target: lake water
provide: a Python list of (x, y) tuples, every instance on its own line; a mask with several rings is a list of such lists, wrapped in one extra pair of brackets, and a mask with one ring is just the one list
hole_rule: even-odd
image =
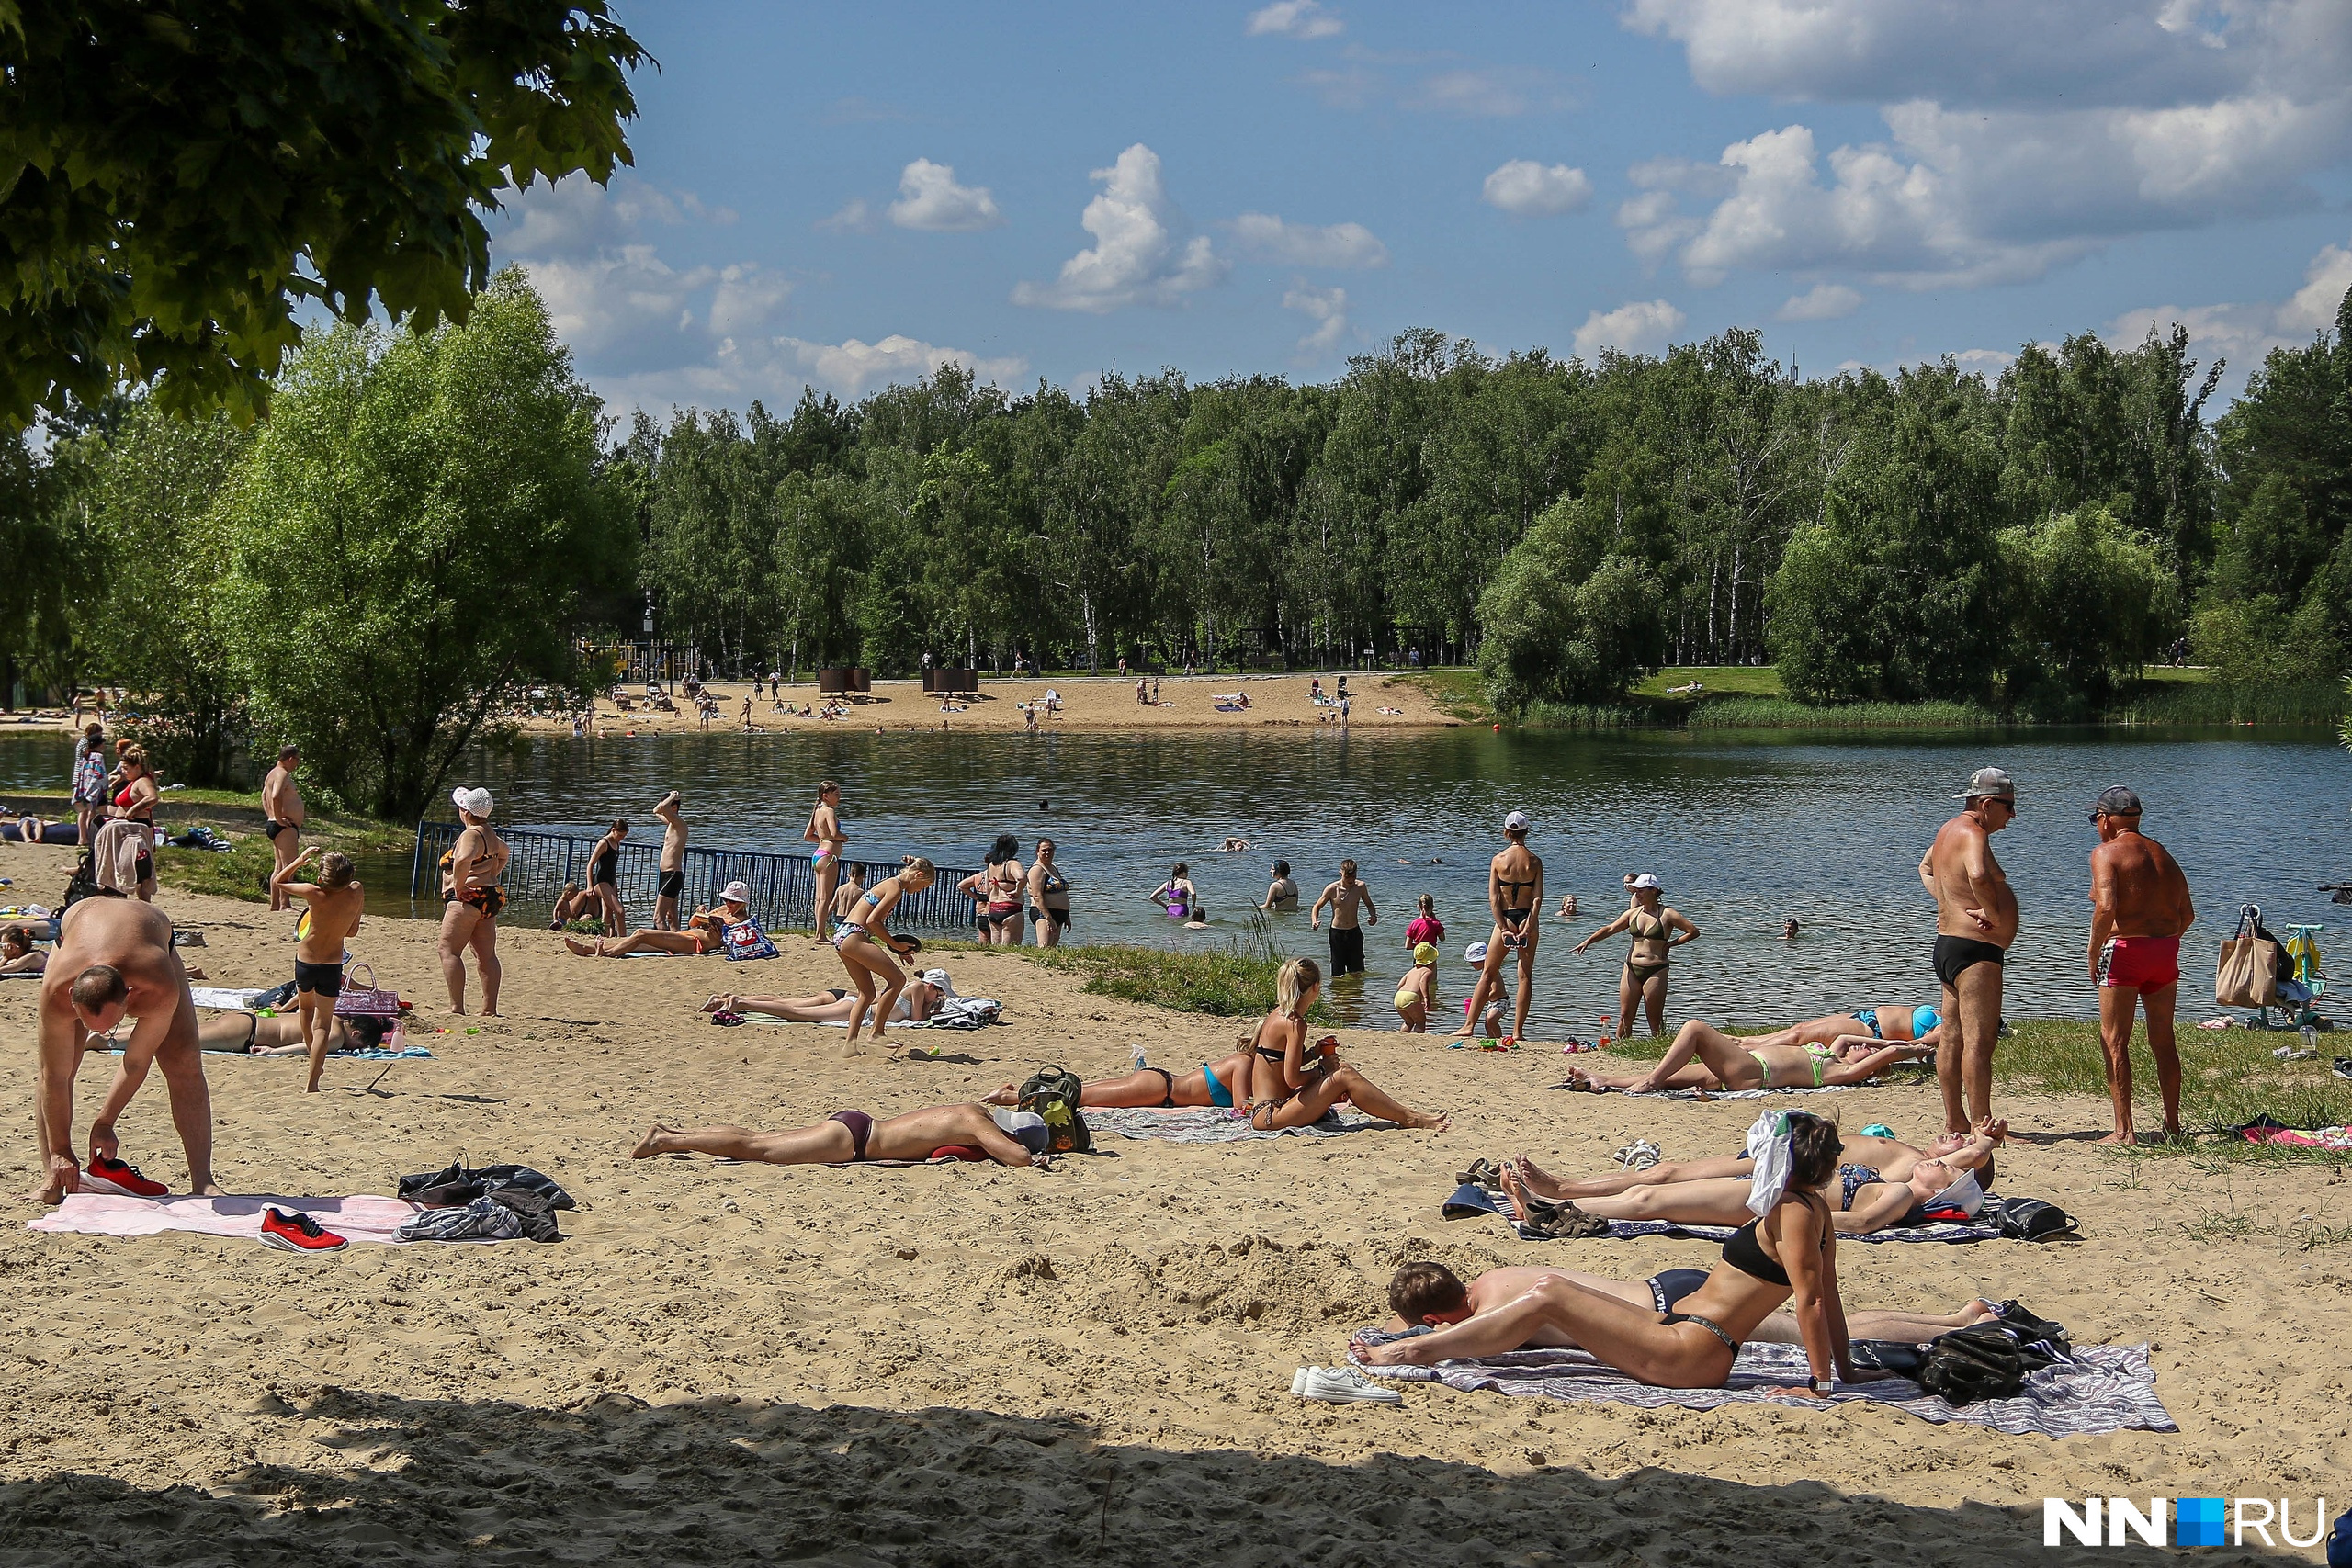
[[(1077, 939), (1200, 947), (1234, 941), (1276, 857), (1290, 861), (1306, 902), (1353, 855), (1382, 911), (1367, 940), (1374, 975), (1334, 987), (1342, 1017), (1383, 1022), (1417, 894), (1430, 892), (1448, 928), (1441, 992), (1457, 1008), (1472, 979), (1461, 950), (1486, 934), (1485, 871), (1508, 810), (1529, 812), (1551, 899), (1577, 892), (1585, 918), (1544, 922), (1531, 1033), (1586, 1032), (1613, 1009), (1623, 938), (1577, 957), (1571, 942), (1622, 908), (1621, 874), (1651, 870), (1704, 934), (1677, 954), (1668, 1013), (1760, 1024), (1877, 1002), (1932, 1000), (1933, 907), (1915, 876), (1918, 858), (1973, 768), (1997, 762), (2018, 780), (2022, 815), (1993, 842), (2022, 905), (2022, 931), (2007, 969), (2010, 1012), (2095, 1017), (2086, 976), (2088, 804), (2107, 784), (2130, 783), (2148, 804), (2147, 829), (2168, 845), (2189, 875), (2200, 914), (2184, 951), (2184, 1010), (2199, 1012), (2203, 979), (2240, 904), (2260, 903), (2269, 925), (2352, 918), (2313, 886), (2351, 876), (2352, 758), (2326, 738), (2097, 731), (1901, 739), (1736, 738), (1665, 732), (1606, 738), (1464, 728), (1405, 734), (897, 735), (696, 735), (596, 741), (542, 736), (479, 757), (468, 780), (492, 789), (502, 822), (595, 834), (616, 814), (649, 826), (648, 807), (668, 786), (684, 790), (697, 844), (779, 850), (796, 845), (818, 779), (839, 779), (854, 854), (923, 852), (944, 865), (977, 865), (996, 832), (1053, 836), (1072, 886)], [(0, 784), (59, 786), (66, 771), (62, 737), (0, 737)], [(1184, 931), (1145, 898), (1175, 860), (1187, 861), (1214, 920), (1207, 931)], [(1272, 918), (1285, 952), (1326, 955), (1305, 914)], [(1248, 854), (1215, 852), (1228, 833), (1253, 842)], [(1791, 917), (1805, 929), (1793, 945), (1778, 938)]]

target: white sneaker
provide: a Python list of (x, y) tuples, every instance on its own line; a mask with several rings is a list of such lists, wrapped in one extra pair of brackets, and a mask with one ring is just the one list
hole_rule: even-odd
[(1310, 1373), (1318, 1373), (1326, 1370), (1318, 1366), (1298, 1369), (1294, 1374), (1290, 1386), (1290, 1393), (1294, 1395), (1300, 1395), (1304, 1393), (1306, 1381)]
[(1402, 1404), (1402, 1395), (1393, 1389), (1379, 1385), (1353, 1365), (1344, 1365), (1340, 1367), (1310, 1369), (1302, 1380), (1301, 1395), (1308, 1399), (1337, 1403), (1359, 1402)]

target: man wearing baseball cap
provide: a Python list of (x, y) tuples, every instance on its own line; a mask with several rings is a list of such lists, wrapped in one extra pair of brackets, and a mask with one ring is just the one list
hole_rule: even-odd
[(2136, 1007), (2145, 1008), (2148, 1043), (2160, 1078), (2165, 1134), (2177, 1137), (2181, 1068), (2173, 1036), (2180, 937), (2194, 921), (2194, 908), (2185, 874), (2162, 845), (2141, 832), (2142, 802), (2131, 788), (2114, 784), (2102, 792), (2088, 812), (2101, 842), (2090, 852), (2092, 919), (2087, 962), (2098, 989), (2101, 1036), (2115, 1128), (2101, 1143), (2135, 1143), (2129, 1048)]
[(1951, 1025), (1938, 1049), (1938, 1068), (1948, 1132), (1963, 1134), (1990, 1116), (1992, 1063), (2000, 1023), (2005, 956), (2018, 933), (2018, 905), (1989, 845), (1989, 835), (2007, 827), (2017, 816), (2015, 784), (2007, 772), (1996, 766), (1976, 770), (1960, 798), (1964, 809), (1942, 826), (1917, 868), (1922, 884), (1936, 900), (1938, 914), (1933, 968), (1942, 987), (1942, 1016)]

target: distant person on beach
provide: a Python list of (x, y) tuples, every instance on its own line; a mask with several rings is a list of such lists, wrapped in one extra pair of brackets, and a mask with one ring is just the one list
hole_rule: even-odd
[(848, 918), (854, 907), (865, 892), (861, 867), (857, 862), (841, 862), (841, 882), (834, 894), (828, 912), (830, 918), (822, 923), (820, 929), (830, 933), (841, 921)]
[(816, 802), (803, 833), (804, 841), (811, 845), (810, 858), (815, 880), (813, 930), (820, 943), (826, 940), (830, 925), (829, 916), (846, 841), (839, 818), (841, 785), (829, 779), (820, 784)]
[[(191, 1193), (219, 1196), (211, 1168), (213, 1122), (186, 971), (173, 946), (173, 922), (153, 906), (106, 897), (79, 901), (62, 916), (60, 938), (40, 987), (40, 1049), (35, 1108), (41, 1175), (35, 1199), (49, 1204), (103, 1181), (103, 1190), (156, 1197), (166, 1189), (119, 1160), (117, 1122), (154, 1066), (164, 1073), (174, 1123), (187, 1164)], [(89, 1128), (90, 1160), (85, 1169), (76, 1156), (73, 1133), (74, 1085), (87, 1035), (107, 1033), (128, 1015), (137, 1019), (108, 1090)]]
[[(820, 1023), (846, 1022), (856, 1004), (853, 993), (842, 987), (796, 997), (732, 993), (714, 994), (701, 1008), (702, 1014), (756, 1013), (797, 1022)], [(889, 1022), (923, 1021), (934, 1015), (944, 998), (957, 995), (945, 970), (933, 969), (910, 981), (894, 1008)]]
[(1303, 1126), (1317, 1122), (1340, 1101), (1350, 1102), (1369, 1116), (1409, 1128), (1442, 1131), (1452, 1124), (1448, 1114), (1418, 1112), (1374, 1086), (1356, 1067), (1337, 1061), (1337, 1041), (1329, 1035), (1309, 1045), (1306, 1018), (1322, 991), (1322, 975), (1312, 959), (1293, 958), (1278, 970), (1276, 1004), (1245, 1042), (1260, 1060), (1254, 1071), (1251, 1124), (1262, 1132)]
[(78, 843), (85, 849), (94, 844), (98, 826), (104, 816), (108, 772), (101, 724), (94, 722), (87, 724), (75, 746), (71, 791), (77, 819)]
[(891, 934), (887, 922), (904, 895), (927, 889), (936, 881), (936, 870), (926, 857), (911, 856), (905, 859), (902, 870), (864, 893), (835, 929), (831, 941), (859, 998), (849, 1021), (848, 1055), (858, 1055), (857, 1040), (869, 1011), (872, 1015), (872, 1036), (877, 1043), (885, 1041), (888, 1018), (908, 979), (893, 956), (909, 954), (920, 946), (910, 938)]
[(1328, 947), (1333, 977), (1365, 971), (1363, 925), (1377, 925), (1378, 911), (1367, 886), (1359, 880), (1357, 863), (1351, 857), (1341, 861), (1339, 878), (1326, 886), (1310, 909), (1310, 930), (1318, 927), (1322, 909), (1329, 907), (1333, 914)]
[[(1470, 1012), (1474, 1017), (1500, 983), (1499, 976), (1506, 959), (1516, 953), (1518, 988), (1510, 1039), (1522, 1037), (1531, 999), (1535, 949), (1540, 933), (1535, 915), (1543, 897), (1543, 864), (1525, 843), (1532, 825), (1525, 814), (1514, 809), (1502, 824), (1507, 846), (1490, 860), (1488, 894), (1493, 923), (1487, 958), (1472, 997)], [(1458, 1034), (1466, 1038), (1474, 1032), (1470, 1016)]]
[(684, 858), (690, 833), (682, 818), (682, 796), (674, 788), (651, 808), (653, 817), (663, 824), (664, 835), (661, 850), (654, 924), (657, 929), (674, 931), (680, 929), (679, 902), (684, 889)]
[(1426, 944), (1441, 944), (1445, 941), (1446, 928), (1435, 914), (1433, 895), (1423, 893), (1417, 897), (1417, 915), (1407, 926), (1405, 935), (1408, 950)]
[(290, 900), (279, 891), (276, 877), (292, 863), (299, 850), (300, 835), (306, 825), (306, 808), (295, 778), (300, 761), (299, 748), (290, 742), (281, 746), (277, 761), (265, 777), (261, 790), (265, 818), (263, 829), (271, 842), (274, 857), (271, 907), (274, 912), (290, 907)]
[(327, 1052), (335, 1004), (343, 987), (345, 942), (360, 927), (364, 893), (351, 861), (340, 852), (328, 852), (321, 861), (316, 882), (294, 882), (293, 875), (317, 853), (315, 846), (305, 848), (272, 878), (273, 889), (306, 905), (306, 915), (298, 924), (298, 948), (294, 965), (298, 1014), (311, 1055), (307, 1092), (317, 1092)]
[(2115, 1129), (2101, 1143), (2135, 1144), (2130, 1043), (2136, 1007), (2144, 1008), (2148, 1043), (2159, 1077), (2165, 1137), (2179, 1138), (2180, 1064), (2174, 1035), (2180, 936), (2195, 922), (2194, 906), (2186, 876), (2164, 846), (2141, 832), (2142, 803), (2134, 791), (2117, 784), (2103, 791), (2088, 813), (2101, 840), (2090, 853), (2092, 912), (2088, 967), (2098, 990), (2100, 1029)]
[(153, 823), (159, 795), (158, 783), (144, 749), (135, 744), (119, 749), (118, 769), (122, 784), (107, 810), (110, 821), (136, 825), (137, 843), (134, 874), (136, 896), (142, 901), (153, 902), (156, 888), (153, 860)]
[(740, 1126), (675, 1129), (656, 1122), (632, 1152), (633, 1158), (686, 1153), (775, 1165), (841, 1164), (890, 1160), (924, 1161), (944, 1155), (1020, 1168), (1051, 1166), (1048, 1135), (1042, 1116), (974, 1103), (923, 1109), (884, 1120), (854, 1109), (837, 1111), (809, 1128), (768, 1134)]
[(1056, 843), (1049, 837), (1037, 840), (1034, 858), (1027, 878), (1028, 915), (1034, 928), (1035, 943), (1041, 948), (1057, 946), (1071, 926), (1070, 886), (1056, 863)]
[(1938, 1072), (1948, 1131), (1965, 1133), (1973, 1122), (1991, 1116), (1992, 1066), (2000, 1023), (2006, 952), (2018, 934), (2018, 903), (1989, 846), (1989, 835), (2007, 827), (2017, 816), (2015, 785), (2009, 774), (1996, 766), (1976, 771), (1961, 797), (1964, 809), (1941, 827), (1918, 866), (1919, 880), (1938, 903), (1933, 967), (1942, 987), (1942, 1015), (1951, 1024), (1939, 1051)]
[(607, 831), (600, 837), (593, 850), (589, 866), (589, 893), (596, 899), (599, 915), (607, 934), (628, 929), (616, 882), (621, 847), (628, 836), (629, 825), (625, 819), (616, 818)]
[(1197, 889), (1190, 878), (1187, 863), (1175, 863), (1169, 877), (1148, 895), (1148, 899), (1161, 908), (1168, 918), (1193, 925), (1205, 924), (1205, 911)]
[(1699, 929), (1679, 911), (1663, 906), (1661, 884), (1654, 874), (1645, 873), (1632, 877), (1628, 885), (1634, 903), (1623, 914), (1589, 935), (1572, 950), (1580, 954), (1596, 942), (1621, 932), (1631, 932), (1632, 940), (1620, 980), (1620, 1017), (1617, 1038), (1629, 1040), (1637, 1010), (1645, 1007), (1654, 1037), (1662, 1036), (1671, 950), (1698, 938)]
[(503, 971), (495, 948), (497, 917), (505, 904), (502, 880), (512, 852), (488, 825), (495, 802), (488, 789), (459, 787), (451, 794), (464, 828), (440, 862), (445, 908), (437, 948), (453, 1014), (465, 1015), (465, 953), (472, 951), (481, 977), (482, 998), (481, 1016), (494, 1017)]
[(1272, 876), (1264, 900), (1258, 908), (1272, 912), (1295, 913), (1298, 900), (1298, 887), (1293, 877), (1289, 863), (1285, 860), (1276, 860), (1272, 866)]
[(1412, 952), (1413, 964), (1400, 980), (1393, 999), (1404, 1032), (1427, 1032), (1429, 1017), (1438, 1003), (1436, 992), (1436, 965), (1439, 950), (1428, 941), (1416, 944)]

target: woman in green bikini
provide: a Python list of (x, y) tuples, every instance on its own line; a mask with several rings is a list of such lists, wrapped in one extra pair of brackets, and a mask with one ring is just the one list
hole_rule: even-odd
[(1617, 1039), (1629, 1039), (1637, 1009), (1645, 1007), (1654, 1036), (1662, 1036), (1671, 950), (1696, 939), (1699, 929), (1679, 911), (1663, 906), (1661, 886), (1656, 875), (1645, 873), (1628, 879), (1626, 886), (1634, 902), (1623, 914), (1578, 942), (1573, 950), (1580, 954), (1595, 943), (1621, 932), (1630, 932), (1633, 939), (1620, 979), (1621, 1013)]
[(1599, 1093), (1613, 1089), (1640, 1093), (1679, 1089), (1725, 1090), (1842, 1086), (1863, 1082), (1900, 1061), (1933, 1058), (1937, 1050), (1933, 1040), (1889, 1042), (1865, 1033), (1847, 1034), (1825, 1044), (1816, 1041), (1792, 1042), (1778, 1036), (1738, 1037), (1700, 1020), (1688, 1020), (1663, 1057), (1646, 1070), (1611, 1075), (1569, 1068), (1570, 1087)]

